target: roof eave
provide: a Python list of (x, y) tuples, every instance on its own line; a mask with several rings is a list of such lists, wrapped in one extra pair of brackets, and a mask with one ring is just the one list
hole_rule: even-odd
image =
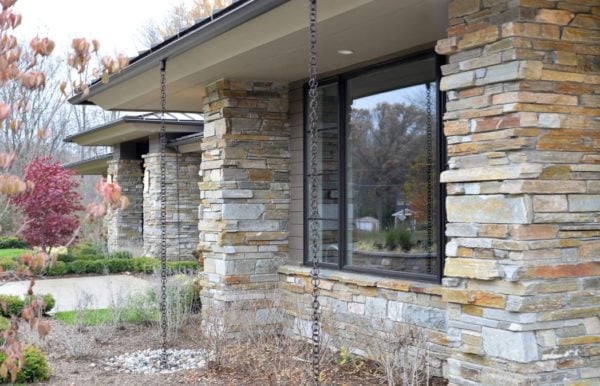
[(111, 76), (108, 83), (96, 82), (91, 85), (87, 94), (80, 93), (67, 100), (74, 105), (94, 105), (90, 98), (116, 85), (127, 81), (155, 67), (159, 68), (161, 60), (178, 55), (196, 46), (212, 39), (240, 25), (289, 1), (290, 0), (247, 0), (216, 19), (190, 27), (193, 31), (179, 38), (174, 37), (171, 41), (167, 40), (164, 45), (159, 44), (153, 52), (146, 52), (133, 59), (130, 65), (121, 72)]

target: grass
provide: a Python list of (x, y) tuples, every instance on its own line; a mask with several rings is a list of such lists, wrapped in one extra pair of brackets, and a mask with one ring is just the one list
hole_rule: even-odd
[(17, 258), (23, 254), (26, 253), (32, 252), (31, 250), (23, 249), (18, 249), (13, 248), (9, 249), (0, 249), (0, 258), (11, 258), (9, 259)]
[(54, 318), (68, 325), (75, 325), (92, 326), (114, 324), (118, 322), (135, 323), (140, 323), (157, 320), (158, 318), (158, 313), (153, 313), (151, 320), (148, 320), (147, 315), (144, 315), (135, 310), (124, 310), (119, 316), (113, 309), (92, 309), (94, 310), (75, 311), (68, 311), (58, 312), (54, 314)]

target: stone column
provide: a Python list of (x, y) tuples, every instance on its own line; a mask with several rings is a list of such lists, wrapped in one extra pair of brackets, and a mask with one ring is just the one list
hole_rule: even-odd
[[(205, 121), (201, 168), (204, 180), (200, 185), (202, 201), (199, 210), (200, 248), (203, 252), (204, 264), (202, 299), (205, 316), (216, 311), (233, 311), (228, 320), (235, 324), (275, 324), (275, 319), (271, 317), (276, 312), (273, 297), (278, 282), (277, 267), (288, 253), (287, 223), (290, 196), (289, 187), (289, 129), (287, 123), (287, 86), (272, 82), (221, 80), (207, 87), (204, 109)], [(237, 327), (229, 325), (231, 331)]]
[(444, 117), (444, 129), (448, 144), (449, 170), (442, 174), (442, 181), (447, 183), (447, 242), (443, 299), (449, 302), (448, 338), (453, 348), (447, 375), (451, 384), (567, 384), (590, 385), (600, 383), (600, 263), (600, 128), (598, 124), (600, 83), (600, 9), (598, 1), (576, 0), (453, 0), (449, 6), (449, 38), (438, 41), (437, 52), (449, 56), (449, 64), (443, 66), (442, 90), (447, 92), (447, 111)]
[[(200, 201), (198, 188), (200, 156), (190, 154), (177, 154), (168, 152), (166, 158), (167, 242), (167, 259), (172, 260), (190, 260), (194, 259), (192, 254), (196, 249), (198, 237), (198, 205)], [(159, 258), (161, 233), (160, 220), (160, 153), (152, 153), (144, 155), (144, 189), (143, 193), (144, 201), (143, 209), (144, 215), (144, 232), (143, 243), (145, 256)], [(152, 140), (149, 148), (153, 149)]]
[(124, 210), (109, 210), (104, 220), (104, 225), (106, 229), (108, 249), (109, 253), (120, 251), (128, 251), (134, 256), (140, 256), (142, 252), (142, 231), (143, 227), (142, 220), (142, 178), (143, 174), (140, 160), (136, 160), (119, 159), (109, 161), (107, 174), (109, 179), (118, 183), (122, 189), (123, 194), (127, 196), (130, 202), (129, 206)]

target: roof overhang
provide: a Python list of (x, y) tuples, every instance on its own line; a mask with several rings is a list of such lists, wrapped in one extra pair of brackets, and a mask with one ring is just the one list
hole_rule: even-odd
[[(159, 109), (159, 70), (161, 60), (167, 58), (167, 110), (201, 112), (205, 86), (221, 78), (267, 80), (290, 82), (306, 78), (308, 41), (307, 26), (308, 15), (307, 2), (303, 0), (248, 0), (211, 22), (207, 22), (188, 34), (167, 44), (135, 61), (121, 73), (113, 76), (107, 84), (98, 83), (92, 86), (87, 96), (80, 95), (70, 99), (72, 103), (92, 103), (108, 110), (155, 111)], [(433, 47), (435, 41), (446, 36), (448, 0), (328, 0), (319, 2), (318, 45), (318, 67), (321, 74), (329, 73), (400, 53), (416, 47)], [(353, 55), (340, 55), (337, 51), (342, 49), (355, 51)]]
[(190, 153), (200, 153), (202, 149), (201, 148), (203, 136), (203, 133), (195, 133), (189, 135), (178, 138), (169, 142), (170, 147), (176, 148), (178, 152), (183, 154)]
[[(65, 142), (71, 142), (83, 146), (112, 146), (120, 143), (143, 139), (150, 135), (160, 133), (161, 126), (159, 122), (146, 122), (142, 120), (129, 119), (125, 118), (70, 136), (65, 138)], [(197, 133), (202, 132), (203, 126), (197, 122), (165, 122), (165, 130), (167, 134), (180, 133)]]
[(113, 153), (108, 153), (108, 154), (75, 162), (70, 163), (63, 165), (66, 168), (72, 170), (76, 173), (80, 175), (99, 175), (106, 176), (108, 166), (108, 162), (113, 159)]

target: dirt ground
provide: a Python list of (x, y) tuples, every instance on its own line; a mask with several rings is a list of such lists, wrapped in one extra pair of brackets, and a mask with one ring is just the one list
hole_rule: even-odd
[[(248, 347), (241, 347), (234, 343), (226, 346), (223, 353), (224, 360), (218, 365), (212, 364), (205, 369), (164, 374), (147, 375), (118, 373), (113, 370), (105, 370), (104, 362), (110, 357), (128, 352), (161, 347), (157, 326), (128, 324), (119, 328), (103, 326), (89, 327), (81, 332), (58, 321), (51, 320), (52, 330), (44, 342), (34, 335), (23, 330), (27, 341), (37, 344), (47, 355), (52, 372), (51, 378), (43, 384), (60, 385), (168, 385), (188, 384), (209, 385), (293, 385), (306, 384), (305, 379), (309, 374), (309, 363), (299, 360), (294, 360), (298, 365), (294, 368), (287, 368), (282, 375), (281, 366), (276, 369), (279, 374), (274, 374), (273, 368), (256, 371), (256, 363), (265, 364), (279, 362), (277, 350), (257, 352), (249, 352)], [(365, 377), (354, 369), (347, 371), (342, 367), (333, 365), (325, 370), (328, 380), (327, 384), (352, 385), (374, 385), (381, 383), (374, 377)], [(199, 349), (203, 344), (197, 330), (200, 324), (200, 320), (194, 320), (171, 343), (172, 348)], [(298, 349), (305, 345), (298, 342)]]
[[(236, 341), (222, 345), (221, 363), (211, 362), (207, 368), (166, 374), (145, 375), (118, 373), (113, 370), (106, 370), (104, 363), (109, 357), (129, 352), (160, 347), (158, 327), (154, 325), (136, 325), (128, 324), (120, 327), (108, 326), (89, 327), (81, 331), (52, 319), (52, 330), (44, 342), (34, 335), (22, 330), (26, 340), (36, 344), (47, 354), (52, 371), (51, 378), (42, 384), (61, 385), (177, 385), (181, 384), (216, 385), (311, 385), (311, 377), (309, 357), (310, 346), (305, 343), (288, 339), (283, 343), (278, 339), (254, 341)], [(334, 354), (327, 352), (324, 357), (322, 385), (386, 385), (383, 375), (374, 365), (364, 361), (353, 361), (344, 365), (336, 363)], [(203, 342), (198, 330), (200, 325), (199, 315), (195, 317), (171, 343), (170, 348), (198, 349), (210, 343)], [(434, 380), (434, 385), (446, 384), (443, 380)]]

